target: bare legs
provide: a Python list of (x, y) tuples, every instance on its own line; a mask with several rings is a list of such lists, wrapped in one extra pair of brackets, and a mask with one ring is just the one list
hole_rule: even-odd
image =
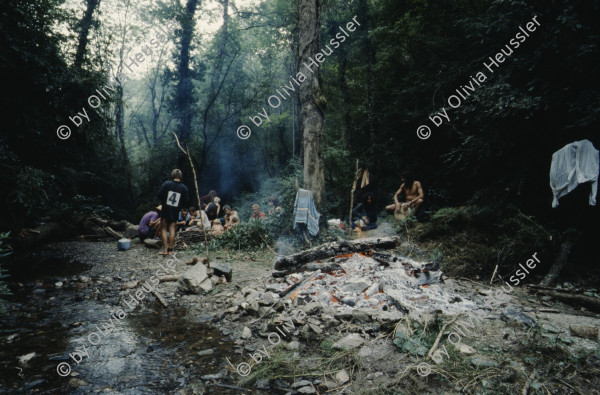
[[(166, 255), (171, 254), (172, 248), (173, 250), (174, 241), (176, 230), (177, 225), (175, 221), (168, 223), (170, 222), (164, 219), (161, 219), (161, 236), (163, 243), (163, 251), (158, 253), (161, 255)], [(168, 235), (168, 241), (167, 238), (167, 233)]]

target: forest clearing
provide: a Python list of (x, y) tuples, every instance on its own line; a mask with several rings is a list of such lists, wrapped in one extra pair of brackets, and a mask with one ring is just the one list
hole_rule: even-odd
[(4, 121), (0, 135), (0, 196), (5, 207), (0, 213), (0, 394), (522, 394), (600, 394), (600, 272), (597, 254), (600, 100), (600, 2), (493, 0), (426, 1), (342, 0), (0, 0)]

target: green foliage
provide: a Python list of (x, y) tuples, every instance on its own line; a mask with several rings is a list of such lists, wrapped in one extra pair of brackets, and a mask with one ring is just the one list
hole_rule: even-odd
[(211, 241), (212, 245), (211, 248), (223, 248), (237, 250), (253, 250), (265, 248), (267, 245), (271, 245), (273, 242), (272, 236), (267, 230), (264, 223), (260, 220), (253, 219), (249, 221), (241, 223), (228, 230), (222, 235)]

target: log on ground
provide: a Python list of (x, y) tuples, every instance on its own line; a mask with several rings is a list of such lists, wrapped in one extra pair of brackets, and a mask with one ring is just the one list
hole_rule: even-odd
[(288, 270), (297, 266), (303, 265), (306, 263), (342, 254), (365, 251), (375, 248), (378, 249), (389, 249), (397, 247), (399, 242), (397, 237), (383, 237), (379, 238), (368, 238), (356, 240), (326, 243), (308, 250), (302, 251), (292, 255), (277, 257), (274, 262), (274, 270)]

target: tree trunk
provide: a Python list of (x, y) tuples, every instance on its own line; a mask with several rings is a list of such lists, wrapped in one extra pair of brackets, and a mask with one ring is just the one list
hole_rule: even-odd
[(298, 58), (299, 70), (305, 74), (306, 80), (299, 87), (299, 96), (301, 111), (301, 125), (303, 137), (304, 161), (304, 188), (312, 191), (316, 206), (321, 209), (325, 199), (324, 170), (322, 147), (323, 142), (325, 98), (322, 94), (319, 78), (319, 69), (317, 65), (313, 64), (315, 56), (319, 51), (320, 17), (320, 0), (299, 0), (298, 5)]
[(567, 266), (568, 260), (573, 244), (573, 240), (567, 238), (561, 245), (559, 254), (554, 263), (552, 267), (548, 273), (540, 283), (541, 286), (549, 287), (555, 283), (563, 268)]
[(191, 134), (191, 128), (193, 116), (192, 110), (193, 96), (193, 86), (189, 67), (191, 43), (194, 35), (194, 16), (199, 0), (188, 0), (186, 6), (186, 11), (183, 15), (181, 22), (180, 49), (177, 67), (179, 80), (176, 91), (175, 100), (179, 121), (178, 134), (182, 141), (187, 141)]
[(101, 0), (87, 0), (87, 6), (86, 11), (82, 19), (79, 24), (79, 33), (78, 44), (74, 62), (74, 67), (79, 70), (83, 64), (84, 59), (89, 39), (89, 32), (91, 27), (93, 23), (93, 15), (95, 11), (99, 6)]

